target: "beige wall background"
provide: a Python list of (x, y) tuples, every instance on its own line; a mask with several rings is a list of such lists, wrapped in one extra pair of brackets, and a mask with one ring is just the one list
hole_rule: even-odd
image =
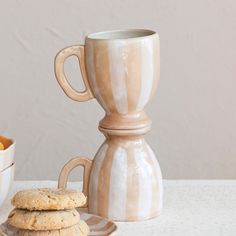
[[(14, 138), (17, 142), (16, 161), (17, 165), (16, 178), (29, 180), (44, 179), (56, 179), (63, 164), (72, 157), (79, 155), (93, 157), (104, 138), (97, 129), (97, 124), (103, 116), (103, 111), (95, 100), (84, 103), (76, 103), (65, 96), (54, 78), (53, 65), (54, 56), (63, 47), (78, 43), (83, 44), (85, 35), (90, 32), (124, 28), (150, 28), (158, 31), (161, 39), (161, 80), (156, 95), (147, 107), (146, 111), (153, 120), (153, 129), (146, 137), (157, 154), (165, 178), (172, 179), (227, 179), (236, 178), (236, 9), (236, 0), (148, 0), (144, 1), (130, 0), (115, 1), (109, 0), (52, 0), (46, 1), (16, 0), (8, 1), (0, 0), (0, 133)], [(66, 64), (67, 75), (71, 78), (71, 83), (79, 89), (83, 87), (76, 58), (71, 58)], [(76, 170), (72, 177), (80, 178), (80, 170)]]

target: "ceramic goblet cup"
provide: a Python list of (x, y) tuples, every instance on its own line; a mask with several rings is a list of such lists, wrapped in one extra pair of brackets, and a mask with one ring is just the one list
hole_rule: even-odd
[[(100, 127), (106, 129), (135, 129), (150, 126), (150, 120), (143, 111), (144, 107), (148, 102), (156, 89), (159, 78), (160, 67), (159, 56), (159, 39), (158, 34), (150, 30), (122, 30), (115, 31), (96, 33), (88, 35), (85, 40), (85, 46), (80, 45), (68, 47), (60, 51), (55, 59), (55, 72), (57, 80), (64, 91), (71, 99), (78, 101), (86, 101), (95, 97), (106, 112), (106, 115), (100, 123)], [(77, 56), (79, 60), (80, 66), (85, 87), (85, 91), (81, 92), (76, 91), (69, 83), (64, 72), (64, 63), (66, 59), (72, 55)]]

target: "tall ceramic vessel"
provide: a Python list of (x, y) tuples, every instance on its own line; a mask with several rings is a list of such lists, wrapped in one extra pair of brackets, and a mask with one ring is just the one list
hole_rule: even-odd
[[(59, 52), (55, 60), (55, 72), (57, 80), (66, 94), (75, 101), (86, 101), (95, 97), (107, 114), (99, 123), (99, 130), (104, 133), (106, 139), (98, 151), (93, 161), (83, 157), (74, 158), (64, 166), (59, 179), (59, 187), (65, 187), (70, 171), (78, 165), (84, 166), (84, 192), (88, 197), (88, 209), (90, 213), (97, 214), (118, 221), (132, 221), (148, 219), (159, 215), (162, 207), (162, 180), (160, 168), (154, 153), (144, 139), (144, 135), (150, 128), (151, 122), (143, 110), (155, 91), (159, 78), (159, 38), (156, 32), (148, 30), (122, 30), (90, 34), (86, 37), (85, 46), (74, 46), (66, 48)], [(78, 57), (86, 91), (79, 92), (72, 88), (65, 76), (63, 67), (65, 59), (73, 55)]]

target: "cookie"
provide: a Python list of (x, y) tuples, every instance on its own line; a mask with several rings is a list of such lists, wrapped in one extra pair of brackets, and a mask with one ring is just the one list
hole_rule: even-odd
[(17, 208), (31, 210), (55, 210), (72, 209), (74, 208), (83, 206), (86, 202), (86, 198), (83, 193), (80, 192), (76, 190), (64, 189), (59, 189), (43, 188), (41, 189), (35, 189), (23, 190), (19, 192), (13, 197), (12, 201), (12, 205), (16, 207)]
[(17, 233), (18, 236), (87, 236), (89, 233), (89, 229), (87, 225), (84, 221), (80, 221), (79, 223), (73, 226), (67, 228), (56, 230), (41, 231), (23, 230), (18, 230)]
[(15, 227), (20, 229), (39, 230), (53, 230), (65, 228), (78, 224), (80, 220), (80, 217), (78, 211), (74, 209), (70, 210), (56, 211), (30, 211), (18, 209), (14, 209), (9, 215), (8, 220), (8, 224)]

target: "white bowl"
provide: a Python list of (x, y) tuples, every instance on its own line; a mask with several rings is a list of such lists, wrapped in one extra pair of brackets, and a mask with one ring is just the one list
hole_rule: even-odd
[(11, 166), (4, 170), (0, 172), (0, 208), (2, 204), (3, 204), (7, 197), (13, 182), (14, 176), (15, 164), (12, 164)]
[(0, 142), (3, 142), (3, 139), (5, 143), (7, 148), (4, 150), (0, 150), (0, 172), (11, 166), (14, 161), (15, 144), (15, 142), (13, 140), (7, 139), (4, 137), (0, 136)]

